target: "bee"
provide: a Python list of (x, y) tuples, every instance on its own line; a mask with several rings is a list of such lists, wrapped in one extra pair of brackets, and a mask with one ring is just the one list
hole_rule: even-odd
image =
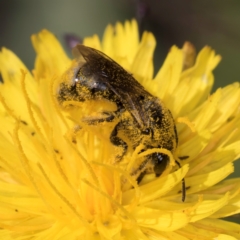
[[(103, 111), (101, 117), (93, 118), (86, 120), (88, 125), (96, 125), (103, 122), (111, 122), (117, 118), (118, 122), (114, 127), (110, 135), (110, 140), (112, 144), (121, 149), (121, 153), (117, 156), (116, 161), (120, 161), (127, 152), (130, 143), (133, 150), (141, 144), (143, 148), (141, 152), (154, 148), (161, 148), (169, 150), (173, 155), (178, 145), (178, 137), (175, 123), (170, 110), (166, 108), (162, 101), (148, 92), (144, 88), (135, 78), (116, 62), (103, 53), (95, 49), (79, 44), (73, 50), (73, 54), (77, 62), (77, 68), (73, 71), (71, 79), (65, 80), (59, 83), (57, 98), (61, 106), (66, 101), (82, 102), (88, 100), (98, 101), (105, 100), (115, 104), (116, 108), (110, 111)], [(167, 167), (170, 161), (168, 154), (156, 152), (145, 156), (141, 162), (131, 174), (136, 176), (138, 183), (146, 173), (154, 172), (156, 176), (160, 176)], [(184, 202), (185, 196), (185, 184), (183, 178), (182, 183), (182, 199)], [(180, 167), (179, 161), (175, 163)], [(125, 138), (121, 137), (120, 131)]]

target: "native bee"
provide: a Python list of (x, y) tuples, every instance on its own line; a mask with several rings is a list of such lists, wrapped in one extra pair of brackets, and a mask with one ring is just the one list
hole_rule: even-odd
[[(117, 157), (117, 161), (121, 161), (129, 146), (123, 138), (119, 136), (119, 132), (122, 132), (124, 136), (128, 139), (134, 149), (141, 144), (144, 146), (141, 152), (154, 148), (163, 148), (168, 150), (174, 154), (178, 144), (178, 137), (175, 123), (170, 110), (166, 108), (162, 101), (145, 90), (143, 86), (129, 73), (117, 63), (105, 54), (95, 49), (79, 44), (73, 50), (73, 54), (77, 60), (77, 67), (74, 71), (71, 79), (60, 82), (57, 98), (59, 103), (62, 104), (66, 101), (73, 101), (80, 102), (88, 100), (92, 100), (99, 101), (105, 99), (115, 104), (117, 109), (110, 111), (103, 111), (102, 116), (88, 121), (89, 125), (99, 124), (101, 122), (112, 122), (115, 118), (120, 119), (113, 129), (110, 135), (110, 140), (113, 145), (120, 147), (122, 151)], [(147, 172), (154, 172), (156, 176), (160, 176), (166, 168), (169, 162), (169, 155), (161, 153), (153, 153), (144, 157), (142, 161), (131, 174), (136, 176), (139, 182), (142, 178)], [(185, 197), (185, 187), (183, 184), (183, 202)], [(181, 165), (176, 161), (179, 167)]]

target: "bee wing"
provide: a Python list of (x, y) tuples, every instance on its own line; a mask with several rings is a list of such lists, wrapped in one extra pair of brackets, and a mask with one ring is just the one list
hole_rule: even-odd
[(73, 50), (74, 57), (79, 58), (84, 58), (86, 62), (90, 65), (93, 72), (98, 79), (98, 81), (102, 82), (117, 95), (123, 104), (126, 109), (130, 112), (142, 128), (148, 124), (148, 116), (140, 103), (140, 98), (145, 98), (151, 96), (143, 87), (137, 80), (117, 63), (109, 57), (103, 53), (95, 49), (78, 44)]
[(132, 86), (131, 88), (127, 87), (128, 88), (123, 88), (120, 90), (118, 89), (116, 90), (117, 87), (111, 84), (109, 87), (121, 100), (122, 103), (126, 109), (130, 112), (141, 127), (148, 126), (149, 122), (149, 118), (148, 115), (146, 115), (142, 105), (139, 101), (139, 95), (137, 94), (141, 94), (140, 92), (136, 92), (136, 91)]

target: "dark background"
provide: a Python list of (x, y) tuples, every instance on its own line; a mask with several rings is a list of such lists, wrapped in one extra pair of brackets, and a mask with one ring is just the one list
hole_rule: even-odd
[[(39, 31), (44, 28), (48, 29), (54, 33), (64, 45), (66, 49), (70, 52), (65, 43), (64, 36), (67, 33), (73, 33), (83, 37), (91, 35), (95, 33), (101, 36), (107, 24), (111, 23), (114, 24), (118, 21), (135, 18), (139, 21), (141, 31), (145, 30), (152, 31), (157, 39), (157, 47), (154, 58), (157, 70), (160, 67), (170, 47), (175, 44), (181, 47), (185, 41), (191, 41), (196, 47), (199, 50), (206, 45), (213, 47), (222, 57), (222, 61), (215, 71), (215, 88), (229, 84), (240, 79), (240, 0), (194, 0), (120, 0), (116, 1), (112, 0), (33, 0), (0, 0), (0, 47), (4, 46), (14, 51), (31, 70), (34, 65), (34, 60), (35, 54), (31, 45), (30, 39), (30, 35)], [(236, 170), (233, 176), (240, 176), (240, 160)]]
[(161, 65), (170, 47), (174, 44), (181, 47), (186, 40), (192, 42), (199, 51), (205, 44), (213, 47), (223, 58), (219, 67), (215, 70), (216, 82), (216, 87), (223, 86), (229, 83), (240, 80), (240, 0), (197, 0), (193, 1), (189, 0), (115, 0), (43, 0), (0, 0), (0, 47), (5, 46), (13, 50), (26, 64), (29, 68), (33, 68), (34, 57), (34, 53), (33, 49), (30, 45), (30, 35), (39, 31), (44, 28), (50, 29), (63, 43), (63, 35), (66, 33), (75, 33), (82, 37), (91, 35), (96, 33), (102, 36), (103, 31), (108, 23), (114, 23), (128, 19), (136, 18), (140, 21), (141, 30), (147, 30), (151, 31), (155, 34), (158, 43), (155, 55), (155, 62), (158, 69)]

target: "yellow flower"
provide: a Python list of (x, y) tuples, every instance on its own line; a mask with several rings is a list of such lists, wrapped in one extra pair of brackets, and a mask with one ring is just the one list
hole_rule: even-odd
[[(203, 48), (195, 60), (193, 47), (188, 43), (181, 49), (172, 47), (161, 69), (153, 76), (153, 54), (156, 43), (153, 34), (145, 32), (140, 42), (136, 21), (127, 22), (123, 25), (119, 23), (114, 27), (108, 25), (101, 43), (97, 35), (86, 39), (83, 44), (101, 50), (120, 64), (128, 71), (152, 94), (159, 97), (171, 111), (176, 121), (179, 143), (176, 155), (185, 159), (180, 161), (182, 168), (174, 167), (157, 178), (152, 174), (146, 175), (139, 185), (127, 170), (138, 156), (137, 151), (129, 152), (124, 158), (123, 163), (113, 165), (115, 150), (109, 139), (110, 132), (116, 122), (95, 126), (83, 125), (81, 131), (73, 131), (77, 121), (99, 103), (79, 103), (79, 107), (72, 112), (60, 109), (56, 100), (57, 91), (54, 86), (71, 64), (71, 60), (67, 57), (54, 35), (45, 30), (31, 37), (37, 54), (34, 71), (29, 72), (22, 62), (9, 50), (3, 48), (0, 57), (0, 69), (4, 84), (0, 84), (0, 122), (1, 126), (0, 145), (0, 239), (142, 239), (182, 240), (191, 239), (240, 239), (240, 225), (219, 219), (240, 212), (240, 179), (222, 180), (233, 172), (233, 162), (240, 157), (240, 136), (239, 132), (240, 118), (240, 91), (238, 82), (220, 89), (210, 95), (214, 79), (212, 72), (221, 58), (209, 47)], [(181, 181), (183, 177), (186, 183), (186, 202), (181, 202)], [(123, 178), (130, 186), (124, 187)]]

